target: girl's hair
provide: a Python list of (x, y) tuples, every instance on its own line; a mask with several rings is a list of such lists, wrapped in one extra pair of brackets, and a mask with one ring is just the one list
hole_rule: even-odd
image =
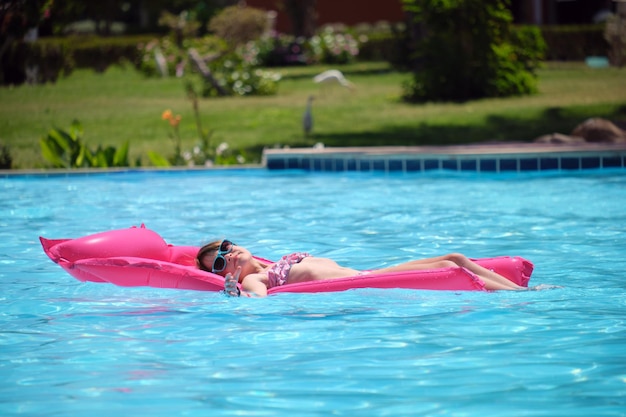
[(205, 255), (213, 253), (218, 251), (221, 241), (215, 241), (205, 245), (201, 247), (197, 254), (196, 259), (196, 264), (198, 268), (204, 271), (211, 272), (211, 267), (203, 264), (202, 259)]

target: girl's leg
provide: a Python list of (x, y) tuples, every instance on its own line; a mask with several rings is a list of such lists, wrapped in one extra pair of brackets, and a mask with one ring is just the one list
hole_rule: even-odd
[(520, 290), (524, 288), (512, 282), (506, 278), (498, 274), (475, 263), (462, 254), (457, 253), (454, 253), (443, 256), (413, 261), (375, 271), (376, 273), (395, 272), (402, 271), (431, 269), (451, 267), (464, 267), (481, 278), (484, 282), (487, 289), (492, 290), (508, 289), (509, 290)]

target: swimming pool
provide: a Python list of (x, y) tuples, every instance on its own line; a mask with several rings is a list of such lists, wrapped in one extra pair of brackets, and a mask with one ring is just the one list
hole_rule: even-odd
[[(67, 176), (19, 176), (1, 179), (0, 265), (2, 307), (0, 319), (0, 414), (37, 416), (118, 415), (185, 416), (271, 415), (276, 416), (395, 416), (410, 415), (621, 416), (626, 414), (626, 177), (623, 170), (595, 170), (578, 173), (471, 174), (467, 173), (384, 174), (376, 173), (311, 174), (298, 171), (221, 170), (177, 173), (142, 172)], [(271, 260), (296, 249), (332, 258), (347, 266), (366, 269), (449, 252), (463, 252), (469, 256), (520, 255), (536, 263), (531, 284), (556, 284), (564, 288), (529, 292), (476, 293), (370, 289), (325, 294), (287, 294), (261, 299), (229, 299), (219, 294), (147, 288), (127, 288), (76, 281), (44, 255), (37, 237), (74, 237), (143, 223), (160, 234), (170, 243), (195, 246), (224, 236)]]

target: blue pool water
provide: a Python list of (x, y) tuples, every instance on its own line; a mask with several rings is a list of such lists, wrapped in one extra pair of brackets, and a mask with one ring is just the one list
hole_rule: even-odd
[[(0, 334), (0, 415), (49, 416), (330, 416), (626, 416), (626, 177), (623, 170), (590, 171), (582, 173), (489, 175), (437, 173), (409, 175), (359, 174), (317, 174), (247, 170), (180, 173), (132, 173), (79, 176), (0, 178)], [(289, 251), (308, 251), (351, 267), (367, 269), (454, 251), (472, 256), (519, 255), (535, 262), (532, 284), (555, 284), (564, 288), (540, 291), (487, 293), (365, 289), (338, 293), (280, 295), (263, 299), (228, 299), (220, 294), (146, 288), (127, 288), (76, 281), (44, 255), (37, 238), (75, 237), (144, 223), (162, 235), (170, 244), (197, 245), (225, 236), (261, 256), (274, 259)]]

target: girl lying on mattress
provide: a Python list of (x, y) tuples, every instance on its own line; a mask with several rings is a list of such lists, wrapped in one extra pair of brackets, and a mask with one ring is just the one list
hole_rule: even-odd
[(196, 262), (199, 268), (225, 277), (225, 288), (228, 295), (239, 296), (241, 293), (236, 283), (240, 283), (245, 296), (265, 297), (269, 288), (290, 283), (333, 279), (353, 276), (417, 270), (424, 270), (451, 267), (463, 267), (482, 279), (487, 290), (523, 290), (528, 289), (514, 283), (502, 276), (477, 264), (461, 254), (455, 253), (433, 258), (412, 261), (390, 267), (369, 271), (360, 271), (338, 265), (331, 259), (314, 257), (302, 251), (283, 256), (278, 262), (264, 261), (253, 257), (251, 253), (243, 247), (225, 239), (207, 244), (198, 251)]

